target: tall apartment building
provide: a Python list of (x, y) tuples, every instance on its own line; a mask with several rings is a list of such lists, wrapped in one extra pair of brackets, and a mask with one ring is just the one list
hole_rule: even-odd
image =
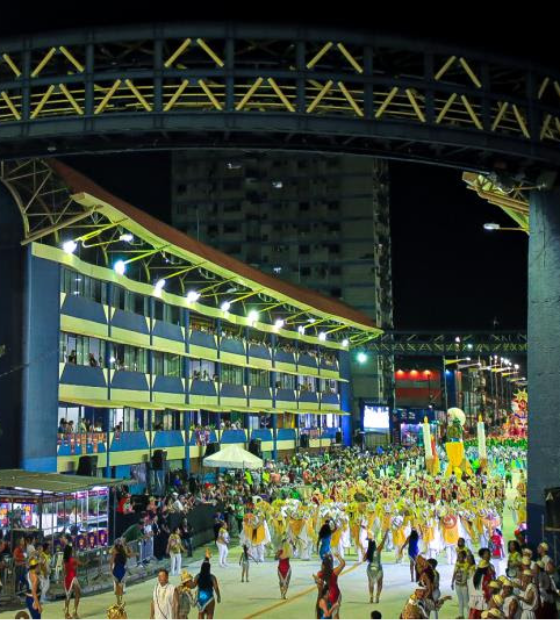
[[(393, 323), (388, 167), (386, 162), (363, 157), (300, 153), (213, 151), (185, 151), (172, 154), (172, 223), (176, 228), (261, 270), (339, 299), (372, 317), (381, 328), (391, 328)], [(360, 399), (387, 403), (392, 386), (393, 368), (391, 361), (370, 355), (366, 364), (353, 363), (352, 372), (354, 415), (358, 415)]]

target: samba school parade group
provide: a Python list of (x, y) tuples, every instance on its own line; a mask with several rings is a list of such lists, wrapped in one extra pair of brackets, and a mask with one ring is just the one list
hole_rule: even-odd
[[(349, 561), (364, 566), (364, 600), (373, 605), (372, 617), (380, 617), (385, 562), (406, 565), (402, 579), (410, 579), (412, 595), (404, 602), (400, 618), (435, 618), (444, 604), (456, 595), (460, 618), (556, 618), (555, 568), (543, 542), (535, 555), (525, 542), (526, 500), (525, 453), (502, 441), (487, 442), (482, 422), (478, 424), (476, 445), (466, 447), (462, 438), (463, 412), (453, 408), (449, 412), (446, 446), (436, 446), (427, 423), (423, 427), (424, 454), (417, 448), (405, 450), (390, 449), (373, 454), (349, 448), (316, 460), (300, 454), (289, 460), (268, 465), (275, 475), (266, 477), (268, 494), (244, 496), (244, 515), (239, 534), (239, 555), (234, 558), (240, 572), (240, 582), (264, 585), (257, 563), (276, 561), (280, 599), (287, 599), (293, 572), (306, 575), (318, 587), (314, 618), (341, 618), (343, 603), (340, 578)], [(153, 593), (149, 617), (159, 619), (195, 617), (213, 619), (217, 604), (227, 597), (211, 569), (212, 555), (208, 548), (197, 575), (183, 570), (178, 587), (170, 583), (168, 571), (161, 569)], [(108, 610), (109, 617), (126, 617), (123, 597), (128, 551), (119, 541), (112, 552), (117, 605)], [(229, 562), (230, 533), (224, 520), (216, 536), (218, 562), (223, 569), (236, 570)], [(509, 508), (516, 528), (513, 541), (504, 542), (502, 531), (506, 499), (506, 483), (513, 488)], [(454, 567), (450, 583), (439, 582), (438, 562)], [(314, 575), (306, 563), (319, 557), (321, 567)], [(512, 467), (517, 469), (513, 485)], [(76, 592), (74, 583), (68, 595)], [(30, 582), (30, 597), (35, 594)]]

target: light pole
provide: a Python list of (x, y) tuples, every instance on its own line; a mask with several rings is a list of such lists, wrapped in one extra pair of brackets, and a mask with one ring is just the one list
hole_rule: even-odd
[(510, 231), (523, 232), (528, 233), (528, 230), (521, 227), (503, 227), (496, 223), (485, 223), (483, 226), (484, 229), (488, 231)]

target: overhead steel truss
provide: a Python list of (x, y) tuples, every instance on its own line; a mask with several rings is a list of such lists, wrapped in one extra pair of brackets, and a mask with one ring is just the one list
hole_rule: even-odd
[(97, 150), (184, 148), (225, 146), (269, 149), (337, 151), (429, 162), (476, 171), (499, 169), (534, 171), (560, 165), (560, 73), (554, 69), (494, 55), (414, 39), (394, 38), (332, 29), (196, 23), (83, 30), (0, 41), (0, 157), (42, 156), (48, 153), (79, 153)]
[[(381, 333), (379, 329), (362, 330), (341, 318), (316, 310), (298, 299), (290, 300), (272, 290), (251, 282), (247, 276), (235, 273), (168, 243), (161, 243), (133, 220), (88, 194), (74, 194), (46, 160), (36, 158), (24, 160), (8, 160), (0, 163), (0, 180), (10, 191), (21, 213), (24, 231), (23, 246), (37, 241), (62, 248), (65, 241), (75, 241), (78, 257), (89, 263), (113, 269), (118, 260), (126, 262), (126, 277), (140, 283), (150, 285), (149, 294), (155, 294), (159, 281), (166, 280), (165, 292), (183, 296), (193, 289), (200, 297), (200, 303), (213, 309), (213, 314), (219, 316), (222, 303), (227, 300), (231, 306), (231, 313), (227, 313), (226, 320), (237, 325), (240, 332), (247, 323), (246, 318), (250, 309), (259, 312), (259, 322), (273, 324), (281, 319), (284, 323), (276, 332), (281, 336), (284, 330), (294, 330), (304, 340), (321, 341), (321, 332), (329, 342), (348, 340), (347, 348), (361, 344)], [(161, 295), (163, 288), (155, 296)]]
[(364, 345), (363, 349), (382, 355), (409, 356), (448, 356), (471, 357), (493, 355), (525, 355), (527, 351), (527, 336), (525, 332), (501, 331), (441, 332), (415, 331), (387, 331), (377, 338)]

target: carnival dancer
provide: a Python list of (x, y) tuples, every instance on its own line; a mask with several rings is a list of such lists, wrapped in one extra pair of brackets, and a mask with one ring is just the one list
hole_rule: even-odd
[(408, 547), (408, 555), (410, 563), (410, 568), (411, 582), (415, 582), (415, 569), (416, 559), (419, 554), (419, 535), (416, 529), (412, 528), (409, 534), (401, 548), (400, 555), (402, 556), (405, 547)]
[(331, 540), (332, 534), (334, 530), (334, 526), (329, 518), (327, 518), (321, 528), (318, 535), (317, 546), (317, 552), (321, 560), (325, 560), (325, 557), (331, 553)]
[(453, 511), (450, 506), (441, 520), (443, 538), (447, 559), (448, 565), (454, 565), (456, 558), (456, 549), (459, 538), (459, 523), (458, 516)]
[(40, 568), (40, 563), (36, 558), (32, 558), (29, 563), (29, 570), (27, 574), (27, 583), (26, 594), (25, 598), (28, 611), (29, 609), (30, 617), (34, 619), (40, 619), (43, 609), (41, 602), (41, 579), (39, 574)]
[(218, 581), (211, 571), (210, 559), (207, 552), (207, 558), (202, 562), (200, 573), (196, 575), (194, 579), (189, 584), (190, 588), (197, 587), (196, 604), (199, 610), (198, 619), (208, 618), (213, 618), (215, 608), (215, 604), (221, 602), (221, 598)]
[(180, 529), (178, 526), (169, 537), (166, 551), (169, 555), (171, 560), (171, 570), (170, 572), (171, 576), (179, 576), (181, 571), (182, 559), (182, 552), (185, 550), (182, 541), (180, 534)]
[[(64, 611), (66, 619), (71, 618), (79, 618), (78, 611), (81, 594), (81, 590), (77, 575), (77, 569), (80, 564), (73, 556), (73, 546), (68, 544), (64, 548), (63, 556), (64, 578), (65, 602), (65, 607)], [(70, 616), (70, 601), (74, 594), (74, 612)]]
[(451, 589), (456, 591), (458, 600), (459, 612), (459, 616), (464, 619), (468, 613), (469, 609), (468, 585), (469, 573), (469, 565), (467, 561), (467, 550), (465, 549), (457, 552), (457, 560), (455, 565), (451, 583)]
[(338, 554), (334, 554), (339, 563), (335, 568), (333, 565), (333, 555), (327, 554), (323, 560), (321, 570), (317, 574), (313, 576), (316, 583), (319, 589), (319, 595), (327, 586), (329, 594), (328, 596), (331, 607), (337, 605), (332, 617), (339, 618), (341, 602), (341, 592), (338, 585), (338, 578), (346, 565), (345, 561)]
[[(366, 571), (368, 579), (368, 585), (370, 597), (370, 604), (379, 603), (381, 593), (383, 585), (383, 568), (381, 560), (381, 554), (385, 545), (389, 532), (387, 529), (381, 542), (378, 546), (373, 538), (368, 538), (368, 545), (366, 553), (367, 567)], [(377, 592), (374, 602), (374, 592), (377, 585)]]
[(290, 559), (292, 552), (289, 542), (285, 539), (282, 544), (282, 546), (277, 552), (275, 558), (279, 561), (277, 570), (278, 574), (280, 591), (282, 599), (286, 599), (287, 592), (289, 587), (292, 572), (290, 564)]
[(248, 545), (245, 542), (242, 547), (242, 550), (239, 561), (239, 565), (242, 567), (241, 582), (249, 582), (249, 568), (250, 560), (256, 561), (249, 551)]
[(514, 583), (508, 579), (502, 580), (502, 594), (504, 601), (502, 608), (504, 613), (504, 617), (508, 619), (515, 619), (520, 618), (522, 612), (521, 609), (518, 597), (514, 593)]
[(521, 616), (522, 619), (533, 619), (537, 617), (536, 613), (539, 607), (539, 595), (537, 587), (533, 582), (533, 574), (531, 570), (527, 569), (523, 571), (521, 578), (521, 594), (519, 599), (522, 611)]
[(229, 546), (230, 538), (227, 525), (224, 521), (220, 528), (216, 542), (219, 552), (219, 563), (220, 567), (224, 568), (228, 567), (227, 563), (227, 559), (229, 551)]
[(123, 540), (119, 538), (115, 542), (115, 544), (111, 551), (110, 565), (114, 583), (114, 590), (116, 597), (117, 605), (121, 605), (123, 596), (127, 569), (127, 563), (128, 559), (131, 555), (129, 548), (125, 544)]
[(178, 619), (183, 620), (188, 619), (191, 609), (194, 607), (195, 603), (192, 591), (188, 584), (192, 581), (192, 575), (185, 569), (181, 574), (180, 585), (175, 588), (178, 594)]

